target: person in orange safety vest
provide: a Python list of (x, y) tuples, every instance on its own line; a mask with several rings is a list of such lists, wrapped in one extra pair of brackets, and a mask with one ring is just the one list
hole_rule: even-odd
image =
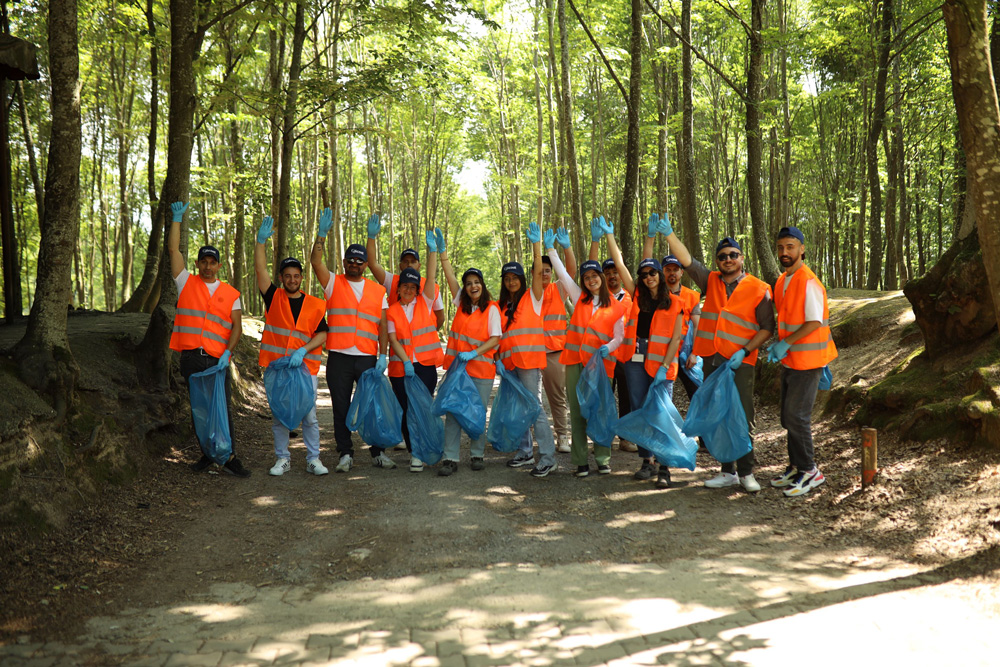
[[(273, 233), (273, 217), (265, 216), (257, 233), (254, 255), (254, 262), (257, 285), (265, 305), (265, 323), (260, 346), (259, 365), (264, 368), (277, 359), (288, 356), (292, 367), (305, 365), (312, 378), (314, 399), (311, 409), (302, 420), (302, 435), (306, 450), (306, 472), (317, 475), (325, 475), (329, 472), (320, 459), (320, 437), (314, 397), (318, 388), (318, 373), (322, 360), (323, 345), (328, 327), (326, 321), (326, 307), (324, 301), (301, 291), (303, 265), (297, 258), (287, 257), (280, 262), (278, 272), (281, 285), (280, 289), (272, 282), (267, 268), (265, 242)], [(279, 476), (290, 470), (289, 429), (274, 417), (272, 423), (276, 461), (269, 471), (271, 476)]]
[[(180, 252), (180, 225), (188, 204), (183, 202), (175, 202), (171, 204), (172, 222), (168, 237), (171, 272), (179, 293), (170, 345), (170, 349), (180, 352), (180, 371), (186, 382), (192, 374), (207, 370), (210, 366), (221, 365), (226, 367), (225, 389), (230, 435), (235, 440), (231, 414), (231, 374), (229, 368), (231, 353), (237, 346), (242, 332), (242, 309), (239, 291), (218, 279), (220, 265), (220, 252), (209, 244), (200, 248), (197, 255), (197, 275), (192, 276), (186, 268), (184, 256)], [(233, 441), (231, 457), (222, 467), (225, 472), (244, 478), (251, 475), (235, 455), (236, 447)], [(212, 460), (204, 454), (190, 468), (196, 472), (204, 471), (212, 465)]]
[(797, 227), (786, 227), (779, 230), (777, 241), (778, 259), (784, 269), (775, 286), (779, 341), (769, 349), (768, 361), (782, 364), (780, 389), (781, 423), (787, 430), (788, 466), (783, 474), (771, 480), (772, 487), (782, 488), (785, 496), (803, 496), (826, 481), (815, 464), (811, 425), (811, 415), (816, 395), (824, 370), (838, 355), (829, 326), (829, 308), (825, 288), (815, 275), (803, 262), (805, 251), (804, 234)]

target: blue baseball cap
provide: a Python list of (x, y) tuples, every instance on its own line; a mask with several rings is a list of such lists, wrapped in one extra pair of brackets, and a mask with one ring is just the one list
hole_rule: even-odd
[(419, 263), (420, 259), (418, 252), (414, 249), (408, 248), (402, 251), (398, 260), (402, 261), (405, 256), (412, 255)]
[(683, 268), (682, 264), (676, 256), (672, 254), (670, 254), (662, 258), (661, 264), (664, 269), (668, 265), (675, 265), (679, 267)]
[(419, 286), (421, 279), (420, 273), (415, 269), (408, 267), (400, 271), (398, 282), (399, 285), (408, 284), (414, 284)]
[(579, 272), (581, 277), (588, 271), (594, 271), (598, 273), (603, 273), (601, 265), (598, 261), (594, 260), (587, 260), (581, 264), (579, 268)]
[(221, 260), (219, 251), (214, 246), (206, 245), (199, 249), (197, 257), (198, 262), (207, 257), (212, 257), (219, 263)]
[(655, 259), (651, 258), (645, 258), (640, 263), (638, 268), (638, 272), (641, 272), (645, 268), (651, 268), (657, 271), (661, 271), (662, 269), (661, 265)]
[(779, 240), (783, 238), (790, 237), (797, 238), (800, 242), (805, 243), (804, 234), (797, 227), (791, 226), (793, 227), (784, 227), (779, 230), (777, 237)]
[(279, 275), (287, 268), (291, 267), (298, 268), (300, 272), (303, 270), (303, 266), (299, 260), (293, 257), (287, 257), (280, 262), (279, 267)]
[(472, 275), (477, 276), (482, 284), (486, 284), (484, 278), (482, 271), (474, 267), (469, 267), (462, 275), (462, 281), (463, 285), (467, 276)]
[(509, 273), (513, 273), (523, 279), (525, 276), (524, 268), (519, 262), (508, 262), (502, 266), (501, 276), (504, 276)]
[(733, 238), (727, 236), (718, 242), (716, 249), (716, 253), (725, 248), (730, 247), (734, 248), (742, 253), (742, 249), (739, 243)]
[(601, 265), (602, 271), (605, 271), (609, 269), (616, 268), (616, 262), (612, 259), (605, 259)]
[(344, 258), (345, 260), (350, 259), (359, 259), (364, 262), (367, 262), (367, 252), (364, 246), (357, 244), (351, 244), (345, 249)]

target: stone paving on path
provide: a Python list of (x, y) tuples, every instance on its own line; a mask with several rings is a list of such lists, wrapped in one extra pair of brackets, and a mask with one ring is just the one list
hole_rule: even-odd
[(471, 667), (499, 665), (782, 665), (998, 665), (1000, 615), (1000, 577), (955, 578), (948, 567), (929, 571), (892, 561), (802, 562), (791, 568), (775, 557), (675, 561), (665, 566), (581, 564), (549, 567), (509, 564), (478, 571), (459, 570), (387, 580), (369, 579), (308, 587), (216, 584), (195, 599), (92, 619), (77, 644), (16, 644), (0, 647), (0, 663), (3, 667), (118, 664), (163, 667), (178, 665), (411, 665), (415, 667)]

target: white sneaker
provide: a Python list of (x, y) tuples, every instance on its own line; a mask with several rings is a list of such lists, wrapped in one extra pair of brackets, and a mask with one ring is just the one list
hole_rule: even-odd
[(725, 488), (740, 485), (740, 478), (734, 473), (729, 473), (721, 472), (720, 474), (704, 483), (705, 487), (710, 488)]
[(560, 453), (571, 453), (571, 448), (570, 444), (565, 436), (561, 436), (558, 438), (558, 442), (556, 451)]
[(270, 476), (281, 476), (290, 469), (290, 460), (287, 458), (278, 458), (273, 467), (269, 471)]
[(424, 468), (424, 463), (415, 457), (411, 456), (409, 467), (410, 472), (422, 472)]
[(748, 493), (756, 493), (760, 491), (761, 487), (752, 474), (739, 477), (739, 482)]
[(372, 459), (375, 466), (385, 469), (393, 469), (397, 467), (394, 461), (386, 455), (384, 451), (376, 457)]
[(400, 442), (396, 444), (393, 448), (397, 450), (406, 450), (407, 448), (405, 441), (404, 442)]
[(319, 458), (317, 458), (307, 463), (306, 472), (319, 476), (328, 474), (329, 470), (323, 465)]
[(352, 467), (353, 461), (353, 457), (347, 454), (343, 454), (340, 458), (339, 462), (335, 469), (336, 473), (345, 473), (350, 471)]

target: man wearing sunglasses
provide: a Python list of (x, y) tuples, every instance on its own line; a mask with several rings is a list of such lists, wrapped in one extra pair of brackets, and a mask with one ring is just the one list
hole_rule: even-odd
[[(759, 347), (768, 340), (775, 329), (775, 318), (770, 288), (766, 283), (744, 271), (742, 249), (733, 237), (724, 237), (717, 245), (715, 255), (717, 271), (712, 271), (695, 259), (673, 231), (665, 215), (659, 222), (659, 231), (667, 237), (670, 249), (706, 297), (692, 353), (703, 357), (706, 377), (726, 363), (735, 371), (735, 383), (747, 419), (751, 441), (755, 425), (753, 397), (754, 371)], [(753, 475), (754, 454), (752, 450), (735, 462), (722, 463), (722, 473), (704, 483), (708, 488), (723, 488), (741, 485), (748, 493), (760, 492), (760, 486)]]
[[(337, 473), (349, 472), (353, 464), (353, 443), (346, 419), (355, 384), (363, 372), (374, 367), (383, 373), (389, 365), (386, 353), (388, 341), (386, 312), (389, 306), (385, 288), (374, 281), (364, 277), (368, 258), (366, 249), (358, 244), (351, 244), (346, 248), (343, 260), (344, 274), (333, 276), (324, 263), (325, 239), (332, 226), (332, 211), (327, 207), (320, 217), (317, 237), (311, 253), (311, 263), (318, 280), (324, 287), (328, 328), (326, 346), (328, 353), (326, 376), (331, 398), (334, 416), (334, 431), (339, 461), (335, 469)], [(382, 448), (370, 447), (373, 465), (386, 469), (396, 468), (396, 464), (387, 456)]]

